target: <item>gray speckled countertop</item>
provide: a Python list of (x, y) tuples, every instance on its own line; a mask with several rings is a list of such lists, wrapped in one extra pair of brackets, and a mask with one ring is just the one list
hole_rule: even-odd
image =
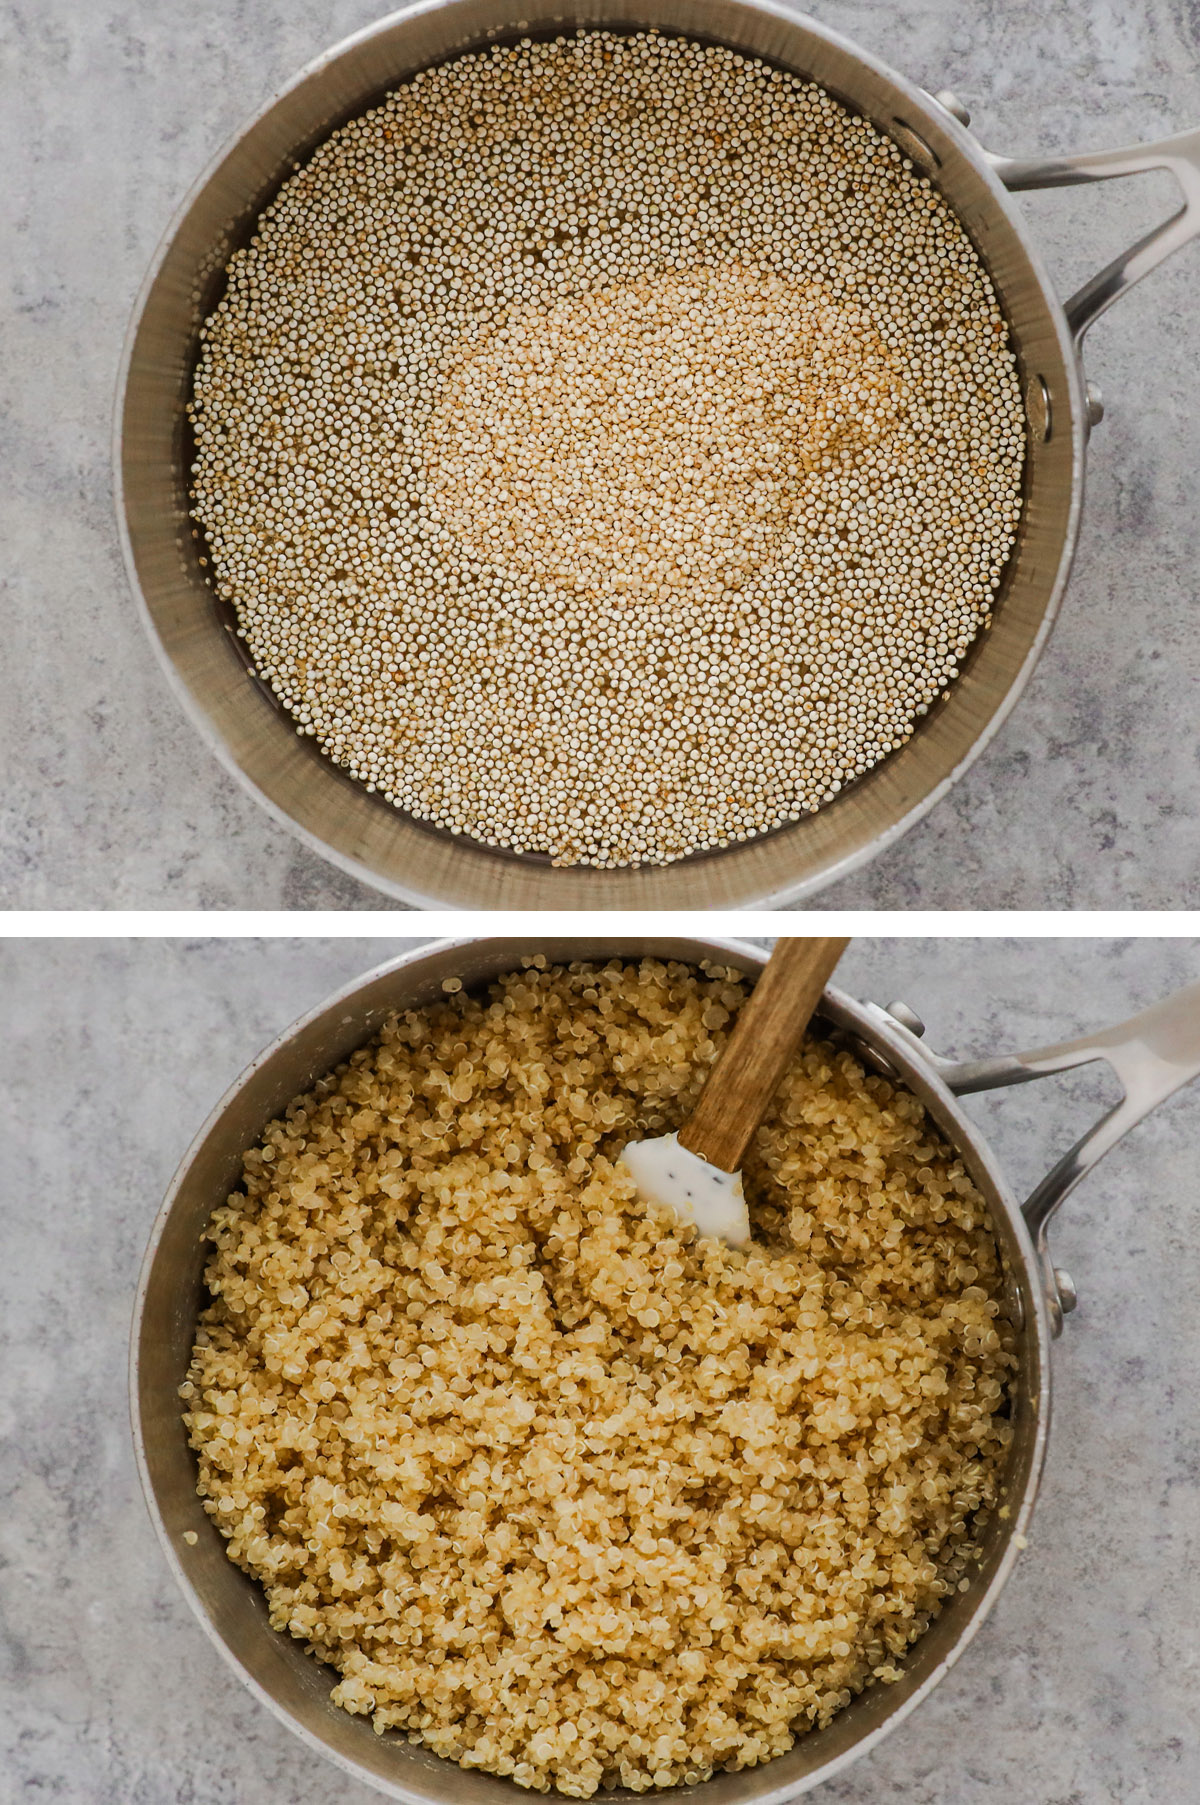
[[(219, 768), (167, 692), (128, 595), (112, 516), (108, 447), (113, 388), (128, 313), (152, 251), (179, 199), (225, 138), (307, 59), (383, 10), (378, 0), (209, 0), (5, 0), (0, 18), (0, 422), (0, 576), (4, 592), (6, 695), (0, 714), (0, 905), (11, 907), (381, 907), (380, 897), (292, 841)], [(1200, 637), (1195, 628), (1200, 536), (1193, 472), (1200, 466), (1200, 249), (1190, 248), (1113, 311), (1089, 341), (1088, 367), (1107, 392), (1110, 415), (1093, 439), (1089, 503), (1074, 580), (1055, 639), (1018, 711), (949, 800), (874, 865), (823, 894), (826, 907), (1179, 907), (1200, 901), (1200, 758), (1196, 729)], [(1200, 16), (1188, 0), (1045, 0), (922, 0), (902, 8), (880, 0), (814, 0), (813, 11), (930, 88), (954, 85), (988, 145), (1011, 152), (1108, 146), (1167, 133), (1200, 120)], [(1066, 292), (1169, 205), (1169, 182), (1159, 177), (1027, 198), (1053, 274)]]
[[(0, 1803), (54, 1799), (62, 1805), (281, 1805), (369, 1805), (378, 1795), (346, 1780), (305, 1748), (238, 1684), (175, 1592), (138, 1493), (127, 1425), (125, 1370), (128, 1321), (141, 1253), (161, 1194), (192, 1133), (227, 1084), (272, 1035), (328, 992), (407, 943), (376, 940), (0, 942), (0, 1095), (6, 1104), (0, 1279)], [(1069, 1201), (1054, 1232), (1055, 1257), (1074, 1272), (1082, 1302), (1055, 1351), (1055, 1422), (1045, 1483), (1029, 1547), (991, 1619), (941, 1688), (873, 1754), (815, 1797), (839, 1805), (1194, 1805), (1200, 1734), (1200, 1465), (1197, 1189), (1200, 1087), (1192, 1087), (1140, 1128)], [(1042, 1043), (1121, 1017), (1200, 971), (1200, 941), (904, 941), (855, 944), (838, 978), (850, 992), (883, 1001), (902, 995), (927, 1016), (931, 1044), (963, 1056)], [(1103, 1083), (1078, 1074), (971, 1103), (1020, 1187), (1029, 1186), (1099, 1109)]]

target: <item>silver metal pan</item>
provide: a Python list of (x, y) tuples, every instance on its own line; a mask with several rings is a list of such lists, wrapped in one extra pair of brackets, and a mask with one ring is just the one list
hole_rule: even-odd
[[(599, 0), (418, 0), (319, 57), (226, 148), (188, 196), (168, 231), (139, 298), (126, 347), (116, 425), (118, 511), (131, 580), (169, 680), (217, 755), (274, 816), (334, 863), (390, 894), (421, 905), (521, 909), (725, 908), (802, 899), (880, 852), (930, 809), (987, 744), (1027, 682), (1056, 616), (1076, 541), (1089, 425), (1100, 416), (1081, 369), (1080, 345), (1089, 325), (1117, 296), (1200, 229), (1200, 131), (1132, 150), (1034, 161), (995, 158), (971, 138), (957, 102), (942, 104), (844, 39), (777, 0), (646, 0), (630, 7)], [(604, 872), (493, 850), (406, 817), (347, 777), (303, 738), (253, 671), (209, 586), (188, 516), (188, 446), (185, 412), (198, 350), (198, 327), (215, 302), (229, 255), (299, 160), (343, 121), (422, 67), (489, 41), (520, 31), (577, 26), (647, 26), (721, 41), (813, 79), (895, 139), (951, 203), (991, 273), (1017, 352), (1030, 424), (1026, 499), (1021, 529), (990, 628), (909, 742), (816, 815), (760, 839), (660, 868)], [(1185, 196), (1181, 210), (1062, 305), (1054, 293), (1009, 190), (1105, 179), (1162, 167), (1176, 175)]]
[[(876, 1743), (938, 1683), (982, 1623), (1017, 1558), (1038, 1489), (1050, 1418), (1049, 1344), (1075, 1299), (1069, 1279), (1050, 1264), (1046, 1226), (1062, 1199), (1108, 1149), (1155, 1106), (1200, 1072), (1200, 987), (1197, 982), (1120, 1027), (1035, 1052), (959, 1065), (931, 1054), (920, 1040), (920, 1022), (901, 1004), (888, 1011), (827, 989), (819, 1014), (824, 1030), (842, 1036), (862, 1059), (900, 1079), (919, 1097), (987, 1200), (1006, 1268), (1010, 1314), (1018, 1329), (1019, 1367), (1012, 1398), (1013, 1441), (1006, 1478), (1008, 1518), (993, 1518), (983, 1537), (983, 1556), (967, 1591), (955, 1595), (908, 1654), (900, 1681), (866, 1690), (825, 1729), (802, 1736), (791, 1752), (758, 1768), (716, 1776), (701, 1786), (707, 1805), (776, 1805), (828, 1778)], [(173, 1572), (205, 1629), (251, 1690), (309, 1744), (347, 1772), (412, 1805), (514, 1805), (520, 1793), (511, 1781), (462, 1769), (331, 1705), (333, 1675), (292, 1639), (271, 1629), (259, 1587), (228, 1560), (224, 1541), (196, 1497), (196, 1462), (186, 1440), (177, 1390), (187, 1369), (203, 1292), (204, 1232), (212, 1211), (240, 1181), (242, 1154), (280, 1110), (377, 1031), (388, 1013), (438, 1000), (446, 976), (482, 985), (537, 950), (553, 961), (650, 955), (696, 963), (711, 957), (751, 974), (761, 969), (765, 954), (738, 941), (671, 937), (540, 938), (534, 937), (439, 942), (371, 972), (298, 1022), (260, 1055), (219, 1104), (187, 1152), (160, 1211), (143, 1265), (132, 1332), (131, 1379), (133, 1430), (146, 1499)], [(1036, 1079), (1100, 1058), (1109, 1061), (1125, 1088), (1125, 1098), (1061, 1160), (1022, 1207), (1010, 1190), (1001, 1166), (958, 1101), (963, 1093)], [(637, 1794), (607, 1795), (631, 1805)]]

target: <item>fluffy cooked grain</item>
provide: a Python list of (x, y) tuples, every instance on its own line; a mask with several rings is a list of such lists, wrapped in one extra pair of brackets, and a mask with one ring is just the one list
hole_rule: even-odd
[(273, 1622), (337, 1668), (336, 1702), (461, 1763), (581, 1797), (612, 1781), (643, 1791), (770, 1759), (872, 1682), (896, 1679), (900, 1657), (968, 1572), (1010, 1435), (1004, 1404), (1013, 1359), (996, 1246), (982, 1199), (915, 1099), (825, 1041), (808, 1040), (788, 1072), (745, 1168), (757, 1244), (746, 1253), (673, 1227), (641, 1206), (614, 1155), (629, 1135), (661, 1133), (681, 1123), (746, 991), (733, 972), (647, 962), (515, 971), (482, 997), (460, 992), (389, 1022), (376, 1040), (292, 1105), (245, 1158), (243, 1185), (212, 1218), (209, 1290), (183, 1398), (205, 1505), (235, 1560), (263, 1583)]

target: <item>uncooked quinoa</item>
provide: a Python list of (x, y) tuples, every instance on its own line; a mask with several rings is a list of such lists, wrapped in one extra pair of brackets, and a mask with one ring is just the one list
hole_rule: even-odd
[(812, 84), (724, 48), (659, 35), (595, 32), (471, 53), (422, 74), (334, 134), (283, 187), (229, 267), (227, 291), (204, 326), (194, 393), (194, 511), (258, 672), (332, 760), (401, 810), (487, 844), (605, 868), (671, 860), (753, 837), (814, 811), (906, 740), (987, 622), (1018, 522), (1025, 430), (1012, 350), (988, 275), (953, 212), (889, 139)]
[(897, 1679), (904, 1652), (972, 1568), (980, 1522), (995, 1502), (1010, 1428), (1004, 1406), (1013, 1361), (998, 1256), (983, 1201), (915, 1098), (820, 1039), (803, 1045), (750, 1152), (745, 1179), (757, 1244), (740, 1252), (648, 1212), (615, 1159), (625, 1139), (680, 1125), (746, 991), (733, 972), (652, 962), (547, 968), (538, 960), (475, 997), (448, 980), (445, 1002), (392, 1019), (373, 1042), (290, 1107), (246, 1157), (243, 1185), (212, 1218), (209, 1291), (183, 1396), (204, 1505), (238, 1563), (263, 1583), (272, 1622), (338, 1670), (334, 1701), (459, 1763), (579, 1797), (616, 1782), (643, 1791), (769, 1760), (872, 1683)]

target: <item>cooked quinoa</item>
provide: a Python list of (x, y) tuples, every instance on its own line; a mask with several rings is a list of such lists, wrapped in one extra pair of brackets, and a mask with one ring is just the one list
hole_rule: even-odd
[(579, 1797), (615, 1782), (642, 1791), (770, 1760), (873, 1682), (897, 1679), (904, 1652), (971, 1570), (981, 1518), (996, 1501), (1009, 1433), (1005, 1396), (1014, 1361), (998, 1252), (982, 1198), (915, 1098), (828, 1041), (808, 1039), (790, 1068), (745, 1166), (755, 1246), (740, 1252), (646, 1210), (615, 1158), (624, 1140), (680, 1125), (747, 989), (735, 972), (652, 961), (546, 968), (540, 959), (475, 996), (461, 991), (400, 1017), (274, 1122), (245, 1160), (243, 1185), (211, 1219), (210, 1294), (182, 1395), (204, 1503), (235, 1560), (263, 1584), (272, 1621), (338, 1670), (334, 1701), (459, 1763)]
[(753, 837), (812, 813), (908, 739), (988, 622), (1020, 516), (1025, 427), (1014, 356), (992, 282), (952, 208), (888, 137), (812, 83), (727, 48), (649, 32), (589, 32), (474, 51), (423, 72), (334, 133), (285, 183), (229, 266), (227, 290), (204, 325), (194, 392), (193, 510), (258, 672), (332, 760), (400, 810), (486, 844), (604, 868), (670, 861)]

